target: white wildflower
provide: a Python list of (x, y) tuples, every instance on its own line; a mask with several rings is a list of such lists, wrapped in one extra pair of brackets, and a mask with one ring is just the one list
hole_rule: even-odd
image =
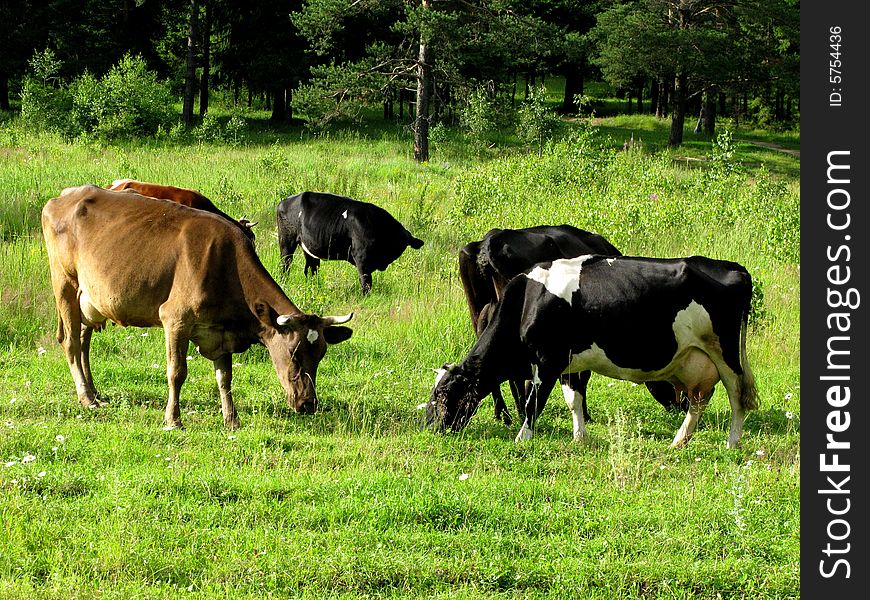
[(765, 455), (765, 451), (763, 449), (759, 449), (756, 451), (756, 455), (759, 456), (763, 456)]
[(793, 412), (789, 411), (786, 411), (785, 413), (785, 417), (789, 420), (795, 419), (794, 418), (795, 416)]
[(457, 478), (461, 481), (467, 480), (470, 476), (468, 473), (463, 473)]
[(37, 352), (39, 356), (41, 356), (47, 352), (47, 351), (44, 347), (40, 346), (37, 348)]
[(38, 478), (46, 477), (47, 473), (46, 471), (40, 471), (37, 475)]
[(9, 468), (17, 464), (17, 461), (13, 461), (6, 462), (4, 466), (5, 468)]
[(27, 452), (21, 460), (22, 464), (27, 464), (35, 461), (37, 457), (29, 452)]
[(61, 444), (64, 444), (65, 442), (65, 436), (64, 436), (61, 434), (60, 434), (55, 437), (55, 441), (56, 441)]
[(789, 392), (784, 395), (784, 399), (786, 400), (790, 400), (793, 396), (793, 393)]

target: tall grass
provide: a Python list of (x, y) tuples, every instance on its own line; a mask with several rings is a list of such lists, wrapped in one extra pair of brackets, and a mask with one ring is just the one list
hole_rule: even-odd
[[(0, 261), (0, 526), (0, 597), (71, 598), (146, 598), (379, 597), (786, 598), (799, 596), (799, 269), (796, 263), (798, 183), (782, 171), (761, 170), (739, 142), (731, 152), (709, 145), (702, 165), (688, 167), (646, 147), (621, 153), (602, 135), (584, 127), (535, 156), (517, 150), (478, 159), (458, 148), (426, 165), (415, 165), (403, 137), (338, 132), (312, 138), (296, 131), (248, 136), (246, 144), (155, 142), (117, 146), (71, 144), (19, 130), (13, 122), (0, 129)], [(602, 233), (625, 253), (664, 256), (703, 254), (742, 262), (763, 286), (763, 309), (749, 333), (749, 350), (761, 396), (761, 408), (748, 416), (742, 449), (725, 449), (730, 413), (724, 393), (717, 391), (690, 444), (681, 451), (667, 449), (683, 416), (664, 412), (640, 386), (593, 376), (589, 388), (589, 441), (573, 443), (571, 418), (558, 393), (551, 398), (531, 444), (514, 444), (515, 429), (495, 423), (487, 400), (462, 434), (439, 436), (422, 430), (418, 404), (428, 399), (437, 366), (462, 359), (474, 340), (457, 274), (457, 251), (490, 228), (564, 222)], [(329, 349), (317, 376), (322, 410), (306, 417), (289, 411), (265, 349), (257, 347), (234, 357), (234, 393), (243, 428), (231, 433), (223, 427), (212, 366), (192, 348), (181, 402), (185, 431), (160, 430), (167, 391), (162, 331), (111, 327), (93, 337), (94, 378), (110, 405), (90, 412), (77, 405), (66, 362), (54, 338), (55, 316), (39, 222), (41, 204), (68, 185), (109, 182), (123, 176), (198, 188), (229, 214), (257, 220), (257, 253), (297, 305), (317, 314), (354, 312), (352, 339)], [(314, 278), (304, 278), (299, 256), (286, 273), (280, 270), (273, 210), (281, 198), (309, 188), (343, 193), (384, 206), (427, 243), (374, 276), (373, 292), (361, 297), (354, 267), (327, 261)]]

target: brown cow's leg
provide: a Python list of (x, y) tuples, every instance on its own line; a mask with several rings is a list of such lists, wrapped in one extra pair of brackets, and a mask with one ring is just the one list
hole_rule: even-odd
[(168, 398), (164, 419), (164, 429), (183, 428), (180, 415), (180, 390), (187, 376), (187, 370), (186, 353), (189, 341), (188, 336), (183, 334), (183, 328), (172, 324), (163, 319), (166, 342), (167, 364)]
[(221, 406), (225, 424), (229, 429), (234, 430), (239, 428), (240, 424), (234, 404), (232, 396), (231, 386), (232, 378), (232, 354), (226, 354), (213, 361), (217, 383), (221, 398)]
[(92, 335), (95, 328), (86, 325), (82, 325), (81, 332), (81, 360), (83, 372), (86, 384), (93, 394), (94, 400), (97, 406), (105, 406), (101, 398), (95, 387), (90, 366), (89, 355)]
[(68, 282), (53, 281), (57, 303), (57, 308), (59, 323), (57, 338), (63, 349), (68, 362), (68, 366), (76, 388), (77, 396), (83, 407), (94, 408), (99, 406), (92, 388), (85, 374), (82, 356), (82, 331), (81, 314), (77, 296), (77, 290)]

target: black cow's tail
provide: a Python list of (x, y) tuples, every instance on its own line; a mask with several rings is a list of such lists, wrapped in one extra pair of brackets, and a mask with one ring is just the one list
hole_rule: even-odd
[(746, 342), (748, 323), (751, 301), (745, 303), (741, 316), (739, 348), (739, 357), (741, 370), (742, 372), (739, 377), (739, 382), (740, 392), (738, 400), (744, 410), (754, 410), (758, 408), (757, 391), (755, 380), (748, 359), (746, 349)]

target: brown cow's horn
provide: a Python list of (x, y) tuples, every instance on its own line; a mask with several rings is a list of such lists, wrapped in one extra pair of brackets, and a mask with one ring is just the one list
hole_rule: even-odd
[(327, 316), (322, 318), (325, 326), (337, 325), (342, 324), (348, 322), (352, 318), (354, 313), (352, 311), (346, 315), (342, 316)]

